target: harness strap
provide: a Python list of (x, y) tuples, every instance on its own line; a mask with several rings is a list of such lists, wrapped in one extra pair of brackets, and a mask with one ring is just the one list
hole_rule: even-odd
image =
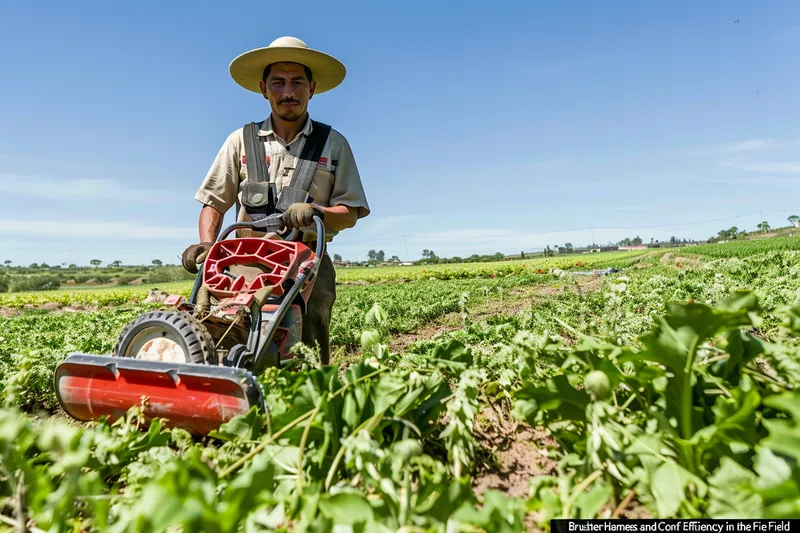
[(258, 137), (259, 123), (252, 122), (244, 126), (243, 135), (248, 179), (242, 185), (242, 204), (249, 217), (254, 221), (260, 220), (275, 212), (275, 191), (274, 184), (269, 184), (269, 175), (266, 160), (266, 153), (263, 141)]
[(276, 206), (279, 212), (285, 211), (291, 204), (299, 202), (303, 203), (308, 201), (308, 193), (321, 155), (331, 130), (331, 126), (312, 120), (312, 131), (306, 140), (290, 183), (281, 190)]
[(242, 185), (242, 204), (247, 214), (252, 220), (257, 221), (277, 212), (283, 212), (294, 203), (304, 203), (310, 200), (308, 193), (321, 155), (330, 133), (332, 126), (312, 120), (312, 131), (307, 138), (290, 182), (277, 194), (275, 183), (270, 183), (264, 144), (258, 135), (260, 124), (253, 122), (245, 125), (243, 131), (248, 179)]

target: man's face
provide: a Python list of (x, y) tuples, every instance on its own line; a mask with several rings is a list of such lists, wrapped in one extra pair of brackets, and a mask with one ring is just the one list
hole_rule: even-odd
[(284, 62), (273, 64), (266, 81), (260, 82), (262, 92), (269, 101), (273, 111), (280, 118), (287, 121), (297, 121), (304, 117), (308, 103), (314, 94), (315, 82), (310, 83), (302, 65), (295, 63)]

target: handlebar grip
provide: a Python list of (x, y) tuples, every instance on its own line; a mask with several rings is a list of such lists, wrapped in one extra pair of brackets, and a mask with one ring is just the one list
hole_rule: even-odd
[(280, 214), (274, 214), (252, 222), (252, 228), (261, 231), (279, 233), (284, 227)]

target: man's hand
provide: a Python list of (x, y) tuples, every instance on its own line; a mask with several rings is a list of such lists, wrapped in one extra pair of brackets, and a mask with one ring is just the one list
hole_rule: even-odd
[(203, 262), (207, 256), (213, 243), (209, 242), (202, 242), (202, 243), (190, 245), (182, 254), (182, 265), (190, 273), (194, 274), (198, 273), (197, 264)]
[(281, 217), (285, 226), (290, 229), (300, 229), (313, 224), (313, 217), (316, 216), (324, 221), (324, 211), (318, 206), (308, 203), (298, 203), (291, 204)]

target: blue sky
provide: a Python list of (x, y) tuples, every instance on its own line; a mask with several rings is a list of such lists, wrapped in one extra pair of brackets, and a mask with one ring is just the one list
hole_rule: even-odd
[(355, 227), (340, 234), (329, 250), (351, 260), (365, 259), (370, 248), (413, 260), (427, 247), (441, 256), (520, 252), (560, 244), (616, 241), (626, 236), (705, 238), (730, 225), (754, 230), (762, 215), (772, 226), (785, 225), (787, 216), (800, 209), (800, 106), (796, 95), (800, 80), (800, 4), (796, 0), (708, 1), (459, 2), (455, 9), (442, 2), (236, 2), (236, 9), (221, 2), (61, 2), (52, 0), (0, 4), (0, 63), (3, 67), (0, 118), (0, 261), (87, 264), (90, 259), (148, 264), (154, 257), (175, 264), (183, 248), (196, 240), (199, 204), (192, 198), (226, 136), (246, 122), (267, 117), (268, 102), (240, 88), (229, 78), (228, 65), (236, 55), (290, 34), (341, 59), (349, 71), (343, 86), (312, 99), (311, 115), (336, 127), (351, 142), (373, 212)]

